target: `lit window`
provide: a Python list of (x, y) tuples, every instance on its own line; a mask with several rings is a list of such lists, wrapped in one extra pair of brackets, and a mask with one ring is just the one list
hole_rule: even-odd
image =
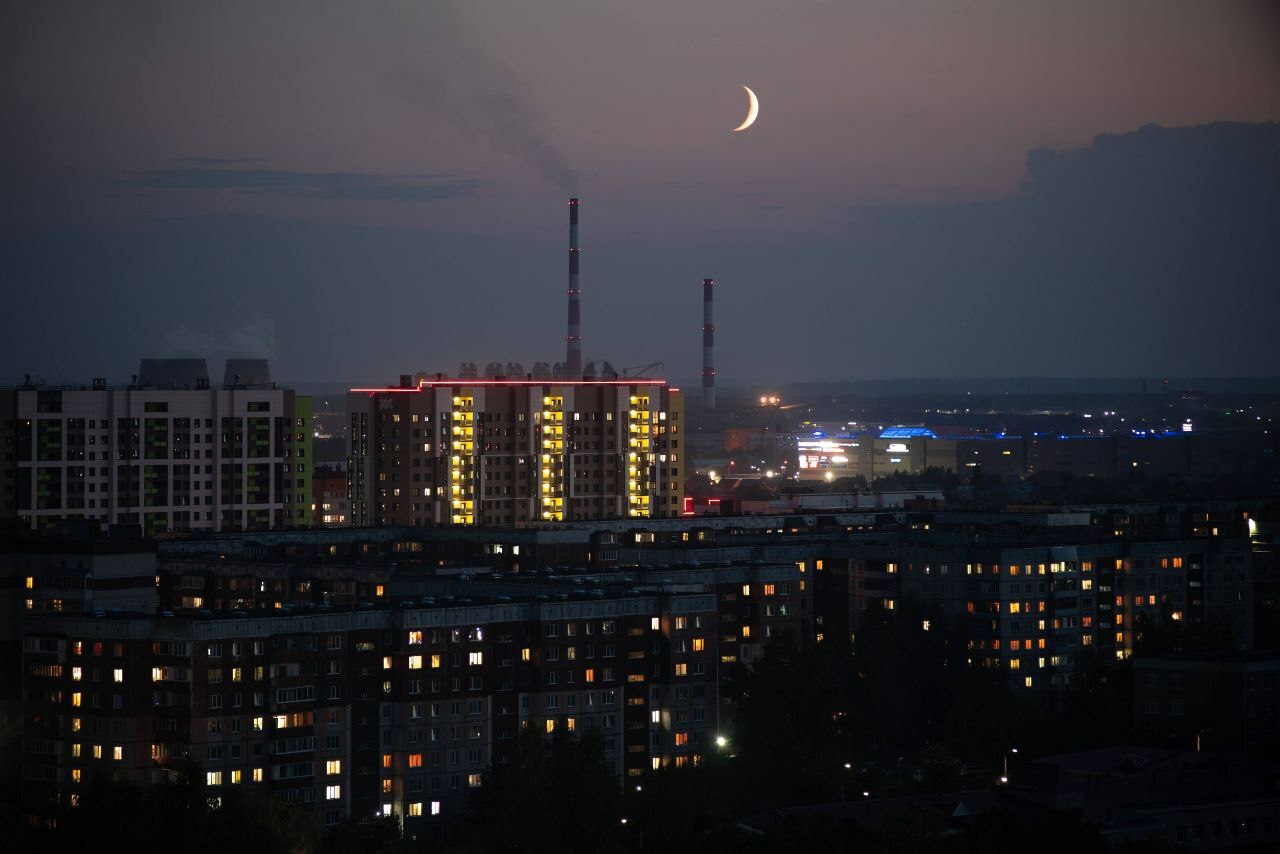
[(221, 771), (210, 771), (206, 773), (206, 786), (220, 786), (222, 783), (222, 778), (223, 776)]
[(529, 647), (521, 648), (521, 660), (527, 662), (531, 660), (531, 650)]
[(423, 632), (419, 630), (408, 632), (408, 643), (411, 645), (419, 645), (423, 643)]
[(482, 775), (478, 773), (471, 773), (467, 775), (467, 785), (472, 788), (479, 787), (482, 783)]
[(655, 631), (660, 629), (660, 617), (652, 617), (650, 622), (651, 626), (651, 630), (655, 630)]
[(73, 681), (77, 681), (77, 682), (82, 680), (82, 667), (76, 666), (71, 668), (71, 674)]
[(411, 655), (408, 660), (408, 668), (411, 670), (418, 670), (423, 668), (423, 657), (420, 655)]
[(676, 746), (683, 746), (688, 743), (689, 735), (687, 732), (679, 732), (675, 734), (674, 742)]
[(114, 668), (113, 671), (113, 682), (118, 683), (123, 683), (123, 668)]
[(72, 707), (81, 707), (82, 703), (82, 696), (80, 692), (72, 692)]
[(431, 669), (440, 669), (442, 662), (442, 656), (439, 654), (433, 654), (431, 657)]
[(384, 656), (382, 660), (382, 669), (387, 670), (392, 669), (392, 656)]
[(409, 804), (409, 809), (408, 814), (412, 817), (418, 817), (422, 815), (423, 809), (423, 802), (413, 802)]
[(242, 771), (238, 769), (231, 771), (231, 776), (230, 778), (231, 784), (236, 785), (242, 783)]
[(392, 754), (386, 753), (382, 755), (381, 763), (383, 768), (391, 768), (392, 764)]
[(73, 743), (71, 746), (71, 754), (73, 758), (80, 758), (82, 750), (82, 745), (79, 743)]
[(341, 760), (339, 759), (326, 760), (326, 774), (331, 775), (336, 775), (341, 773)]
[(694, 638), (692, 642), (692, 650), (695, 652), (702, 652), (705, 648), (705, 642), (703, 638)]
[(123, 761), (123, 746), (113, 746), (112, 751), (112, 757), (114, 761)]
[(103, 755), (102, 746), (101, 744), (95, 744), (92, 748), (92, 754), (94, 759), (101, 759)]
[(82, 773), (81, 769), (76, 768), (71, 770), (72, 781), (75, 783), (80, 783), (82, 779)]
[(29, 590), (34, 589), (34, 578), (28, 575), (25, 579), (25, 587)]
[(341, 798), (341, 785), (331, 785), (326, 786), (325, 795), (326, 800), (336, 800)]
[(687, 663), (677, 663), (675, 666), (675, 676), (683, 676), (687, 675)]
[(483, 652), (479, 651), (474, 651), (469, 653), (469, 664), (473, 666), (478, 666), (483, 664)]
[(380, 597), (384, 596), (384, 585), (378, 584), (375, 588), (375, 596)]
[(252, 769), (252, 781), (256, 783), (261, 783), (264, 779), (264, 769), (260, 767)]
[(431, 801), (431, 815), (435, 816), (441, 814), (441, 802), (437, 801)]
[(414, 753), (409, 755), (408, 764), (410, 768), (421, 768), (423, 764), (423, 753)]
[(555, 728), (555, 723), (554, 719), (548, 719), (545, 723), (545, 731), (549, 734), (554, 732)]

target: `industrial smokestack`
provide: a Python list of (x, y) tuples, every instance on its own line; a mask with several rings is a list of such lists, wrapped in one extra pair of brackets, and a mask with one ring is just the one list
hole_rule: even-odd
[(713, 296), (714, 279), (703, 279), (704, 303), (703, 344), (703, 362), (702, 379), (703, 407), (707, 409), (715, 409), (715, 374), (713, 353), (714, 349)]
[(569, 198), (569, 218), (570, 226), (568, 304), (568, 328), (566, 341), (567, 349), (565, 372), (567, 378), (573, 380), (582, 379), (581, 330), (580, 321), (579, 251), (578, 232), (578, 197)]

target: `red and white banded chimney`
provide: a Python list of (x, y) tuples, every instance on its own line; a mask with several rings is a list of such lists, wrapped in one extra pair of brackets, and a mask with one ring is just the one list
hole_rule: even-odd
[(713, 279), (707, 278), (703, 280), (703, 293), (704, 315), (702, 328), (703, 336), (702, 402), (705, 409), (715, 409), (715, 380), (714, 357), (713, 289), (715, 283)]

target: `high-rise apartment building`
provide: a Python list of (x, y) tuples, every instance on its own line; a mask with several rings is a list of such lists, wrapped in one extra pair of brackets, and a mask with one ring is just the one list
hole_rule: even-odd
[(350, 516), (353, 525), (494, 525), (525, 526), (583, 520), (672, 517), (681, 514), (683, 493), (683, 396), (660, 380), (433, 380), (414, 385), (406, 380), (399, 388), (354, 389), (348, 397), (351, 421), (349, 462)]
[(48, 387), (26, 384), (0, 398), (11, 408), (0, 420), (9, 423), (5, 487), (12, 483), (13, 514), (37, 529), (52, 529), (64, 520), (87, 519), (109, 524), (138, 524), (148, 537), (169, 533), (229, 531), (311, 526), (311, 399), (270, 383), (264, 361), (230, 360), (223, 387), (211, 388), (203, 360), (144, 360), (141, 372), (130, 385), (111, 389), (104, 380), (94, 380), (91, 387)]

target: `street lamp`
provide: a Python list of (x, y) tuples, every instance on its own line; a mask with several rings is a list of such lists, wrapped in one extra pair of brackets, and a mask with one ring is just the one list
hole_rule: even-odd
[(717, 736), (715, 741), (717, 746), (722, 749), (726, 747), (728, 743), (728, 739), (721, 735), (722, 736)]

